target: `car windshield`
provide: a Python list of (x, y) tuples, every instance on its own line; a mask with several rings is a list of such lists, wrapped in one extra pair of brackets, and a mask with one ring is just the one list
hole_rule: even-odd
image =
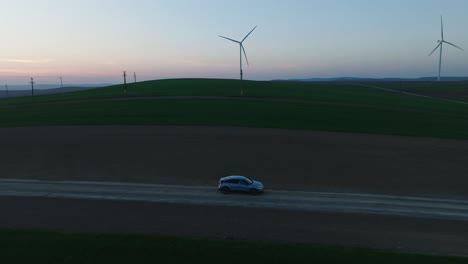
[(253, 183), (253, 181), (247, 178), (243, 179), (246, 181), (248, 185), (252, 185)]

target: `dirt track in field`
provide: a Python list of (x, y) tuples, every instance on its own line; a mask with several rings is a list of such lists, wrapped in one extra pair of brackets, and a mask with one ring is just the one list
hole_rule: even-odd
[[(409, 87), (399, 87), (398, 89), (385, 87), (385, 83), (365, 83), (367, 84), (354, 83), (354, 85), (365, 87), (372, 88), (394, 93), (402, 94), (410, 96), (424, 97), (442, 100), (458, 104), (468, 104), (468, 90), (447, 90), (441, 89), (437, 90), (425, 89), (416, 89)], [(428, 87), (435, 84), (433, 83), (427, 83)], [(422, 85), (424, 83), (418, 83), (418, 85)], [(413, 85), (416, 83), (412, 83)]]
[(241, 174), (263, 181), (268, 189), (405, 194), (437, 196), (468, 196), (468, 141), (372, 135), (265, 129), (192, 127), (126, 126), (97, 127), (52, 127), (0, 129), (0, 150), (1, 178), (59, 180), (137, 182), (215, 186), (220, 177), (231, 174)]

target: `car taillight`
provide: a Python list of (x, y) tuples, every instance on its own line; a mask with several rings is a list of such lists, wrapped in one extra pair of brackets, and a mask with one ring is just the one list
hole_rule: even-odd
[(219, 185), (222, 185), (222, 181), (219, 181)]

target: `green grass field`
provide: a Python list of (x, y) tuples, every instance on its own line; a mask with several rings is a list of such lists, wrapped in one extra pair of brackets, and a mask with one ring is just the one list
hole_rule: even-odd
[(348, 249), (332, 247), (323, 247), (311, 245), (237, 241), (223, 241), (191, 239), (136, 235), (69, 234), (45, 232), (19, 231), (0, 231), (0, 258), (3, 263), (34, 263), (38, 264), (65, 263), (161, 263), (361, 263), (376, 263), (383, 264), (390, 263), (407, 264), (456, 263), (467, 263), (468, 259), (460, 258), (413, 255), (361, 249)]
[(422, 98), (390, 93), (374, 89), (337, 83), (314, 84), (275, 82), (244, 82), (246, 96), (239, 97), (239, 82), (231, 80), (200, 80), (166, 80), (145, 82), (129, 85), (128, 95), (124, 97), (122, 86), (115, 86), (67, 94), (20, 98), (0, 99), (0, 127), (75, 125), (190, 125), (260, 127), (382, 134), (464, 139), (468, 139), (468, 105), (457, 104), (435, 99)]

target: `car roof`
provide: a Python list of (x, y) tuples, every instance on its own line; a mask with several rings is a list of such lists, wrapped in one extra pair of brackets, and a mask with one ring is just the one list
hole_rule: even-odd
[(230, 175), (232, 176), (228, 176), (221, 179), (221, 180), (225, 180), (240, 179), (238, 180), (242, 179), (246, 179), (246, 178), (245, 176), (235, 175)]

